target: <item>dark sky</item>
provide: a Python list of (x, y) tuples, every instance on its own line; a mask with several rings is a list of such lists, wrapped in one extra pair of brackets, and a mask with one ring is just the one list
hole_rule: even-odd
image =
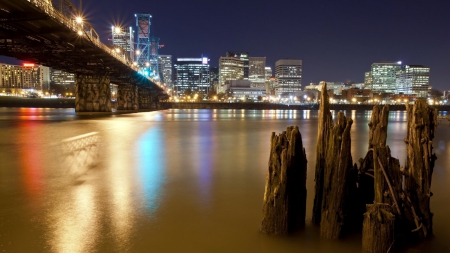
[[(92, 23), (104, 42), (108, 43), (111, 25), (135, 25), (134, 13), (147, 13), (152, 15), (151, 35), (161, 38), (160, 43), (165, 45), (159, 54), (167, 54), (177, 57), (199, 57), (203, 54), (211, 59), (210, 66), (218, 66), (218, 58), (228, 51), (247, 51), (252, 56), (267, 56), (267, 65), (274, 67), (275, 61), (282, 58), (297, 58), (303, 60), (303, 86), (310, 82), (329, 81), (349, 81), (364, 82), (364, 71), (369, 71), (372, 63), (378, 61), (401, 61), (405, 64), (419, 64), (431, 67), (430, 84), (440, 90), (450, 90), (450, 0), (313, 0), (307, 1), (295, 0), (158, 0), (102, 0), (88, 1), (84, 0), (82, 5), (88, 20)], [(78, 5), (79, 0), (71, 0)]]

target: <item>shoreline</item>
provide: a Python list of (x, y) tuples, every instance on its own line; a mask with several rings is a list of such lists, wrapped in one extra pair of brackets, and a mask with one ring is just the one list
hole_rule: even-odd
[[(318, 110), (318, 104), (305, 104), (307, 105), (293, 104), (255, 103), (232, 103), (210, 102), (161, 102), (159, 109), (147, 109), (118, 111), (112, 111), (111, 113), (129, 113), (143, 111), (151, 111), (165, 109), (238, 109), (261, 110)], [(5, 97), (0, 97), (0, 107), (14, 107), (37, 108), (75, 108), (75, 99), (59, 98), (55, 99), (35, 98)], [(372, 110), (374, 104), (330, 104), (330, 110)], [(391, 111), (403, 111), (407, 109), (404, 104), (395, 104), (390, 106)], [(450, 105), (435, 105), (434, 107), (438, 109), (438, 111), (450, 111)], [(79, 114), (85, 114), (100, 113), (102, 112), (82, 112)], [(111, 114), (108, 112), (104, 112), (104, 114)]]

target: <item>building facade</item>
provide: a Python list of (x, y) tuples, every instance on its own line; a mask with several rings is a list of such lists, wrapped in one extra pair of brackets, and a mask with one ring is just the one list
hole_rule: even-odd
[(364, 80), (364, 84), (367, 89), (372, 89), (372, 75), (371, 71), (367, 71), (369, 72), (365, 72)]
[(243, 63), (243, 80), (247, 80), (249, 77), (249, 53), (247, 52), (242, 52), (230, 51), (226, 53), (226, 57), (230, 57), (240, 59)]
[(175, 76), (174, 89), (177, 95), (182, 95), (188, 88), (192, 92), (196, 92), (206, 94), (209, 92), (210, 86), (209, 59), (204, 57), (202, 58), (178, 58), (174, 65), (175, 71)]
[(219, 68), (217, 67), (210, 67), (210, 84), (211, 88), (213, 88), (215, 93), (218, 93), (219, 81)]
[(167, 87), (172, 87), (172, 56), (170, 55), (159, 55), (158, 59), (159, 63), (158, 65), (159, 67), (159, 71), (160, 81)]
[(280, 59), (275, 64), (275, 76), (276, 80), (275, 91), (275, 95), (285, 97), (295, 95), (295, 93), (301, 91), (302, 73), (302, 60), (296, 59)]
[(237, 80), (244, 80), (244, 61), (238, 58), (232, 57), (220, 57), (219, 62), (219, 84), (218, 93), (225, 92), (226, 88), (225, 85), (226, 81)]
[(41, 91), (47, 89), (50, 83), (50, 71), (48, 67), (32, 64), (34, 63), (25, 63), (22, 65), (16, 65), (4, 64), (0, 63), (0, 92), (15, 94), (21, 94), (25, 92), (32, 92)]
[(111, 29), (113, 46), (119, 48), (123, 51), (123, 53), (130, 61), (134, 61), (135, 60), (134, 53), (135, 49), (134, 48), (134, 32), (132, 28), (133, 27), (125, 28), (125, 29), (120, 27), (114, 26), (112, 26)]
[(395, 94), (396, 92), (397, 81), (396, 80), (397, 76), (397, 72), (401, 70), (401, 62), (376, 62), (371, 65), (372, 91), (380, 93), (382, 92)]
[(59, 70), (53, 69), (51, 71), (51, 81), (56, 84), (59, 85), (75, 85), (75, 74), (70, 73)]
[(403, 65), (401, 70), (397, 72), (396, 87), (398, 93), (407, 94), (412, 94), (417, 96), (415, 97), (420, 97), (425, 98), (428, 96), (429, 82), (430, 72), (430, 68), (419, 65)]
[(249, 57), (249, 78), (252, 87), (265, 87), (266, 77), (265, 78), (265, 73), (266, 57)]

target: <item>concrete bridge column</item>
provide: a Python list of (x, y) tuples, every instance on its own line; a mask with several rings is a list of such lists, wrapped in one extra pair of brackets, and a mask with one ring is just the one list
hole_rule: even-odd
[(75, 102), (75, 108), (76, 112), (111, 112), (111, 99), (110, 84), (110, 80), (108, 76), (96, 75), (87, 75), (77, 74), (75, 78), (76, 86), (75, 93), (76, 97)]
[(118, 88), (117, 109), (118, 110), (136, 110), (140, 108), (139, 102), (138, 99), (139, 95), (138, 93), (138, 89), (136, 86), (129, 84), (125, 84), (127, 85), (119, 85)]

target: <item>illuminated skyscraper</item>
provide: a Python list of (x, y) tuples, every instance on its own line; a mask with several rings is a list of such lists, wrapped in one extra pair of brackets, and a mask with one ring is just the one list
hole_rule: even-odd
[(265, 87), (265, 73), (266, 57), (249, 57), (249, 79), (252, 83), (252, 87)]
[(364, 82), (365, 88), (370, 89), (372, 89), (372, 74), (369, 70), (368, 72), (365, 72)]
[(240, 59), (243, 63), (243, 79), (246, 80), (249, 78), (249, 53), (247, 52), (240, 52), (230, 51), (226, 53), (226, 57), (230, 57)]
[(126, 56), (130, 61), (134, 61), (134, 32), (131, 26), (127, 29), (115, 26), (111, 26), (113, 46), (120, 48)]
[(414, 94), (418, 97), (426, 98), (428, 95), (429, 82), (430, 72), (430, 68), (419, 65), (403, 65), (401, 70), (397, 72), (396, 87), (397, 85), (397, 93), (410, 94)]
[(401, 62), (376, 62), (371, 65), (372, 89), (375, 92), (396, 93), (396, 79), (397, 73), (401, 68)]
[(207, 94), (210, 88), (209, 59), (205, 57), (201, 58), (178, 58), (174, 65), (175, 71), (175, 75), (174, 90), (178, 95), (182, 95), (188, 89), (190, 89), (192, 93), (197, 92)]
[(275, 95), (284, 97), (291, 96), (295, 95), (295, 93), (301, 91), (302, 71), (302, 60), (294, 59), (280, 59), (275, 64), (275, 76), (276, 80), (275, 91)]
[(225, 92), (227, 88), (226, 85), (226, 81), (237, 80), (243, 80), (244, 78), (244, 61), (238, 58), (232, 57), (220, 57), (219, 62), (219, 83), (218, 92), (221, 93), (221, 92)]
[(170, 55), (159, 55), (159, 73), (161, 81), (168, 87), (171, 87), (172, 83), (172, 56)]

